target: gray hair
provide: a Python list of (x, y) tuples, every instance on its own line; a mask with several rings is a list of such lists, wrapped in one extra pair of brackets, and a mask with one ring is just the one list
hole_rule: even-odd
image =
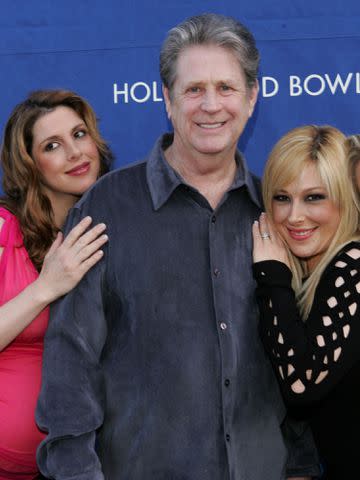
[(176, 64), (181, 51), (187, 47), (195, 45), (213, 45), (222, 47), (231, 51), (237, 59), (240, 66), (244, 71), (247, 87), (251, 88), (255, 85), (258, 73), (258, 69), (260, 56), (252, 33), (243, 25), (234, 18), (216, 14), (207, 13), (189, 18), (170, 30), (162, 46), (160, 54), (160, 73), (163, 84), (167, 87), (170, 93), (174, 85), (176, 78)]

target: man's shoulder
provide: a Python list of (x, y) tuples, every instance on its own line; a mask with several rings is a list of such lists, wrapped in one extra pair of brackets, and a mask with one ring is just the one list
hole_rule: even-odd
[(261, 178), (256, 175), (252, 172), (248, 170), (247, 179), (247, 185), (251, 195), (253, 199), (258, 205), (262, 207), (263, 206), (262, 193), (262, 189)]
[(125, 182), (130, 180), (135, 179), (144, 174), (145, 176), (147, 159), (142, 159), (142, 160), (123, 166), (113, 170), (99, 178), (98, 180), (92, 188), (107, 188), (108, 183), (117, 182)]
[(244, 155), (240, 150), (236, 150), (236, 160), (239, 167), (240, 176), (241, 184), (244, 180), (252, 199), (258, 206), (262, 208), (262, 195), (261, 178), (252, 172), (248, 167), (246, 159)]
[(84, 194), (77, 204), (79, 206), (90, 200), (99, 198), (104, 199), (115, 196), (130, 195), (134, 195), (136, 192), (135, 187), (140, 189), (140, 184), (146, 184), (146, 160), (143, 160), (115, 169), (99, 178), (95, 184)]
[(257, 189), (261, 190), (261, 178), (254, 173), (250, 171), (249, 170), (249, 175), (254, 184)]
[(261, 178), (254, 174), (255, 173), (250, 172), (250, 175), (254, 186), (257, 194), (260, 200), (262, 201), (262, 187)]

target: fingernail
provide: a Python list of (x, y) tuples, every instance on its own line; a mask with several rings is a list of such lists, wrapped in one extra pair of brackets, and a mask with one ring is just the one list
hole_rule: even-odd
[(255, 220), (254, 223), (256, 225), (258, 225), (259, 221), (258, 223), (258, 220)]

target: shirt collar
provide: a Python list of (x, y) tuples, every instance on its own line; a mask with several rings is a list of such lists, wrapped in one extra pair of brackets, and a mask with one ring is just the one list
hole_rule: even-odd
[(247, 188), (249, 194), (251, 199), (259, 208), (263, 208), (261, 192), (261, 183), (260, 179), (256, 176), (248, 169), (246, 161), (242, 153), (237, 149), (235, 156), (236, 162), (238, 166), (234, 181), (232, 185), (229, 190), (230, 191), (237, 189), (244, 186)]
[(172, 142), (172, 134), (165, 134), (158, 139), (153, 148), (149, 156), (146, 167), (147, 181), (149, 187), (154, 209), (157, 210), (166, 202), (172, 193), (180, 184), (184, 183), (181, 178), (165, 159), (164, 151)]
[[(181, 177), (169, 164), (165, 158), (164, 152), (167, 147), (171, 145), (173, 138), (173, 134), (167, 133), (160, 137), (155, 144), (149, 156), (147, 163), (147, 182), (149, 187), (154, 209), (157, 210), (163, 206), (176, 188), (180, 185), (187, 185)], [(245, 185), (253, 202), (261, 208), (261, 201), (259, 185), (259, 180), (248, 170), (245, 159), (241, 153), (237, 150), (236, 155), (236, 161), (238, 166), (234, 181), (229, 190), (235, 190)]]

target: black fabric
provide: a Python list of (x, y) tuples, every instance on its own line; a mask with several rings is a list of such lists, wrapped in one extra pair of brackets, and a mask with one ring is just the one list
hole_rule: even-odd
[[(309, 418), (312, 430), (326, 469), (326, 479), (342, 479), (358, 478), (358, 445), (357, 434), (360, 427), (360, 323), (359, 319), (360, 311), (360, 243), (352, 242), (345, 247), (330, 263), (322, 276), (315, 294), (315, 299), (307, 321), (303, 322), (300, 317), (291, 283), (292, 274), (285, 264), (275, 261), (265, 261), (254, 264), (253, 271), (258, 284), (257, 297), (260, 310), (260, 333), (266, 349), (270, 356), (286, 402), (291, 407), (293, 415), (303, 418)], [(293, 385), (300, 380), (303, 384), (303, 392), (295, 393)], [(327, 372), (326, 376), (322, 377), (322, 372)]]

